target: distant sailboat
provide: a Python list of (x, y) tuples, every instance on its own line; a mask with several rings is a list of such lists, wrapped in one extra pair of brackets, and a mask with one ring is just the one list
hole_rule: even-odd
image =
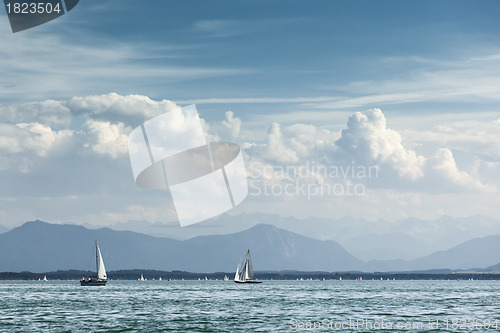
[(240, 263), (238, 266), (235, 275), (234, 282), (239, 283), (261, 283), (261, 281), (257, 281), (255, 278), (251, 261), (250, 253), (248, 249), (247, 256), (247, 257), (242, 269), (240, 271)]
[(138, 281), (145, 281), (144, 276), (143, 278), (143, 274), (142, 273), (140, 278), (138, 278)]
[(159, 280), (160, 281), (162, 281), (162, 277), (160, 275)]
[(43, 281), (48, 281), (46, 276), (44, 276)]
[(227, 275), (224, 276), (224, 281), (228, 281), (229, 279)]
[(80, 280), (81, 286), (105, 286), (107, 282), (107, 276), (105, 268), (100, 249), (98, 245), (98, 242), (96, 240), (96, 264), (97, 278), (92, 277), (84, 278)]

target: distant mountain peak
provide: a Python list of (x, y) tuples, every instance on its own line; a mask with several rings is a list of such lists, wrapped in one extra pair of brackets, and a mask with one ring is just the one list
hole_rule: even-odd
[(273, 225), (269, 224), (258, 224), (248, 229), (247, 230), (247, 231), (251, 230), (260, 231), (274, 231), (283, 230), (285, 229), (281, 229)]
[(37, 223), (52, 224), (47, 222), (46, 222), (39, 219), (37, 219), (32, 221), (28, 221), (24, 224), (29, 223)]

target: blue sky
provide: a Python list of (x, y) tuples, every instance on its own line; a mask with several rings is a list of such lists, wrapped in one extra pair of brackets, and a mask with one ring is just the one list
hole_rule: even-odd
[[(289, 1), (216, 2), (146, 1), (138, 6), (135, 2), (118, 0), (105, 2), (85, 1), (78, 4), (78, 10), (48, 24), (18, 35), (8, 36), (8, 41), (38, 39), (41, 43), (48, 37), (55, 50), (38, 50), (23, 44), (22, 55), (7, 52), (7, 57), (19, 57), (22, 76), (15, 72), (1, 79), (4, 86), (14, 85), (22, 87), (30, 70), (44, 74), (34, 80), (40, 84), (48, 78), (56, 81), (43, 92), (45, 98), (60, 98), (109, 92), (143, 94), (155, 99), (183, 101), (217, 98), (282, 98), (354, 97), (367, 95), (365, 91), (351, 86), (360, 82), (382, 82), (393, 79), (408, 80), (422, 72), (448, 69), (455, 63), (495, 53), (499, 44), (497, 15), (500, 5), (494, 1), (486, 1), (480, 6), (472, 2), (438, 1), (401, 2), (397, 1)], [(84, 57), (78, 61), (65, 58), (72, 55), (57, 49), (59, 43), (75, 50), (82, 49)], [(291, 109), (307, 111), (300, 103), (273, 103), (272, 109), (284, 112)], [(56, 71), (58, 66), (71, 77), (83, 76), (85, 84), (71, 86), (71, 79)], [(3, 35), (8, 33), (7, 20), (2, 21)], [(245, 111), (253, 113), (260, 112), (240, 104)], [(88, 69), (93, 67), (92, 78), (87, 78)], [(4, 100), (11, 99), (6, 91), (1, 95)], [(34, 90), (31, 99), (41, 98)], [(117, 81), (112, 67), (120, 73)], [(404, 108), (417, 109), (414, 104)], [(56, 89), (60, 85), (65, 85), (64, 90)], [(222, 107), (231, 108), (234, 102)], [(389, 109), (397, 109), (388, 102)]]
[[(370, 219), (384, 218), (390, 220), (411, 217), (433, 219), (443, 215), (460, 216), (484, 215), (500, 219), (498, 186), (500, 166), (499, 128), (500, 72), (500, 5), (499, 1), (218, 1), (82, 1), (70, 12), (55, 21), (12, 35), (5, 12), (0, 10), (0, 117), (0, 181), (4, 183), (0, 192), (0, 223), (13, 225), (34, 218), (63, 222), (110, 224), (131, 220), (170, 221), (168, 196), (137, 189), (131, 178), (125, 139), (132, 129), (163, 110), (195, 103), (211, 138), (236, 142), (244, 148), (247, 164), (278, 167), (314, 161), (328, 165), (380, 165), (380, 179), (362, 180), (368, 191), (364, 196), (333, 198), (250, 197), (234, 214), (257, 211), (302, 217), (317, 216), (338, 218), (348, 215)], [(274, 178), (268, 181), (282, 184), (288, 180)], [(73, 208), (61, 211), (60, 205)]]

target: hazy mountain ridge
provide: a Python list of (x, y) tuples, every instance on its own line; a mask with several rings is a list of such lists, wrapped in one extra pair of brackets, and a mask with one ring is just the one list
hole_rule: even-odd
[(365, 261), (376, 260), (413, 260), (430, 254), (437, 251), (444, 251), (471, 239), (500, 233), (500, 221), (485, 216), (475, 216), (464, 218), (456, 218), (445, 216), (430, 221), (413, 218), (407, 218), (392, 222), (382, 219), (371, 221), (350, 217), (334, 219), (311, 217), (304, 219), (261, 213), (244, 213), (236, 216), (224, 214), (216, 218), (194, 225), (182, 228), (175, 221), (167, 224), (158, 222), (154, 223), (143, 221), (131, 221), (117, 224), (110, 227), (115, 230), (130, 230), (155, 236), (184, 240), (200, 235), (218, 235), (235, 233), (246, 230), (258, 224), (270, 224), (295, 233), (316, 239), (336, 241), (346, 249), (351, 254)]
[(436, 269), (464, 269), (482, 267), (490, 267), (500, 262), (500, 235), (490, 236), (471, 240), (445, 251), (439, 251), (413, 261), (395, 260), (372, 260), (364, 263), (344, 249), (339, 243), (329, 240), (323, 241), (301, 235), (269, 225), (258, 225), (244, 231), (226, 235), (200, 236), (183, 241), (166, 238), (161, 238), (129, 231), (116, 231), (108, 228), (88, 229), (82, 226), (51, 224), (39, 221), (25, 223), (19, 227), (0, 235), (0, 250), (4, 254), (0, 259), (0, 271), (27, 271), (38, 272), (65, 269), (75, 269), (92, 270), (95, 264), (93, 250), (94, 240), (99, 240), (107, 268), (111, 270), (136, 269), (180, 270), (198, 272), (233, 271), (240, 260), (250, 248), (256, 269), (260, 270), (345, 271), (351, 270), (368, 271), (402, 271)]
[[(267, 270), (299, 269), (304, 270), (348, 270), (362, 266), (361, 261), (352, 256), (334, 241), (319, 241), (268, 225), (260, 225), (236, 234), (213, 236), (201, 236), (184, 241), (165, 238), (160, 238), (128, 231), (115, 231), (108, 228), (98, 229), (88, 229), (82, 226), (49, 224), (45, 222), (36, 221), (27, 223), (0, 236), (0, 250), (4, 254), (0, 259), (0, 270), (20, 271), (24, 270), (36, 272), (63, 269), (93, 269), (93, 244), (95, 239), (99, 240), (100, 245), (107, 268), (115, 270), (141, 268), (168, 270), (183, 270), (195, 272), (228, 271), (234, 270), (240, 258), (245, 255), (247, 249), (251, 249), (256, 269)], [(311, 258), (322, 258), (319, 262)]]

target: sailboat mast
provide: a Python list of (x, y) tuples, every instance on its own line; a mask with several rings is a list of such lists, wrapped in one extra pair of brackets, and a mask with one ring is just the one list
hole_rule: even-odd
[(97, 275), (99, 271), (99, 254), (98, 243), (96, 240), (96, 271)]

